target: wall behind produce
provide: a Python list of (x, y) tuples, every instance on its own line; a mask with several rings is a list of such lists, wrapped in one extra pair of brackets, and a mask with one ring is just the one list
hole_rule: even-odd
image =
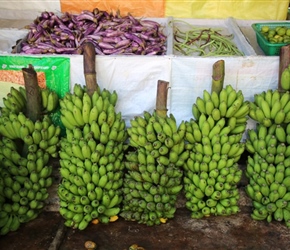
[(74, 13), (78, 13), (84, 9), (91, 10), (96, 7), (102, 10), (111, 11), (115, 11), (119, 9), (121, 13), (125, 14), (129, 12), (134, 16), (155, 17), (166, 17), (170, 16), (188, 18), (219, 18), (234, 17), (240, 19), (246, 19), (285, 20), (288, 12), (289, 0), (269, 0), (267, 1), (261, 0), (201, 0), (133, 0), (59, 0), (0, 0), (0, 19), (32, 19), (42, 11), (64, 12), (66, 11)]
[[(142, 115), (144, 110), (151, 112), (155, 109), (156, 100), (157, 84), (158, 80), (170, 81), (171, 73), (171, 66), (172, 60), (170, 56), (155, 56), (151, 57), (137, 56), (132, 57), (124, 56), (110, 57), (112, 56), (98, 56), (96, 59), (97, 82), (101, 88), (105, 88), (111, 91), (115, 90), (118, 94), (118, 100), (116, 108), (119, 113), (120, 110), (128, 126), (129, 124), (129, 120), (135, 116)], [(70, 56), (71, 66), (70, 72), (71, 78), (71, 90), (75, 83), (85, 84), (83, 65), (83, 56)], [(171, 95), (168, 96), (168, 107), (170, 110), (170, 103)]]

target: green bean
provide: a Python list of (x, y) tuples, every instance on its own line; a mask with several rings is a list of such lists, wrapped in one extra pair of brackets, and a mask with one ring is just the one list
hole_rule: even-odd
[[(221, 29), (205, 28), (195, 26), (185, 21), (181, 20), (176, 20), (172, 22), (174, 30), (174, 47), (175, 51), (188, 56), (197, 54), (200, 56), (227, 56), (236, 55), (240, 56), (244, 55), (237, 47), (232, 40), (234, 36), (232, 35), (224, 35), (220, 34)], [(173, 24), (179, 22), (187, 25), (187, 31), (183, 31)]]

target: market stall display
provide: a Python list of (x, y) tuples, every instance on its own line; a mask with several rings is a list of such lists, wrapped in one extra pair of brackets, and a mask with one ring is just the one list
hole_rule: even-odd
[[(239, 206), (240, 192), (238, 186), (245, 173), (248, 183), (245, 189), (253, 209), (248, 217), (257, 220), (284, 222), (283, 226), (290, 227), (289, 167), (290, 101), (289, 91), (290, 87), (289, 58), (279, 63), (279, 56), (288, 43), (288, 22), (273, 24), (278, 35), (279, 49), (270, 57), (267, 49), (261, 55), (253, 48), (249, 38), (243, 33), (240, 25), (242, 21), (232, 17), (220, 19), (184, 19), (175, 17), (155, 18), (138, 18), (130, 12), (123, 17), (118, 10), (114, 12), (95, 8), (91, 11), (83, 10), (79, 13), (42, 11), (28, 28), (15, 33), (15, 39), (10, 39), (15, 30), (10, 30), (10, 38), (0, 48), (1, 52), (0, 59), (2, 70), (6, 70), (3, 83), (7, 82), (6, 76), (16, 68), (23, 67), (24, 78), (38, 75), (43, 85), (35, 87), (37, 94), (29, 88), (11, 88), (9, 94), (2, 90), (3, 102), (0, 119), (0, 234), (4, 235), (17, 230), (21, 224), (35, 219), (47, 204), (48, 190), (53, 184), (57, 187), (53, 194), (57, 197), (57, 209), (66, 227), (83, 231), (93, 224), (112, 224), (121, 217), (124, 221), (153, 226), (169, 223), (176, 215), (178, 196), (185, 199), (184, 206), (191, 212), (188, 220), (220, 216), (235, 216), (240, 210)], [(36, 59), (45, 62), (67, 59), (70, 67), (64, 68), (63, 75), (69, 75), (70, 81), (61, 81), (59, 65), (47, 65), (46, 70), (50, 72), (59, 71), (48, 79), (45, 72), (33, 72), (31, 65), (27, 70), (22, 64)], [(53, 183), (51, 157), (58, 162), (60, 183)], [(269, 21), (259, 23), (272, 48), (275, 42), (269, 33)], [(243, 153), (249, 153), (244, 173), (239, 164)], [(158, 90), (163, 83), (163, 103), (158, 96), (155, 104), (156, 81)], [(13, 58), (25, 58), (21, 64), (6, 63), (7, 56)], [(214, 71), (211, 80), (211, 65), (227, 65), (219, 72)], [(184, 25), (193, 29), (184, 32)], [(261, 46), (257, 31), (257, 43)]]

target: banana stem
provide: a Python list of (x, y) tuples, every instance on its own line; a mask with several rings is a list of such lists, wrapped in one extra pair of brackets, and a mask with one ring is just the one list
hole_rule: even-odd
[(27, 99), (26, 116), (27, 117), (34, 122), (40, 119), (41, 117), (41, 95), (39, 87), (37, 78), (37, 74), (34, 68), (30, 63), (28, 68), (22, 68), (26, 92)]
[(224, 82), (225, 68), (225, 61), (223, 60), (219, 60), (213, 64), (213, 72), (212, 79), (211, 92), (217, 92), (217, 94), (219, 94), (223, 87)]
[(96, 57), (96, 54), (94, 45), (90, 42), (86, 42), (83, 47), (83, 59), (85, 83), (87, 88), (87, 92), (91, 97), (96, 90), (97, 92), (98, 86), (96, 78), (96, 68), (95, 70), (96, 65), (95, 61)]
[(156, 107), (156, 112), (157, 116), (164, 118), (167, 116), (167, 102), (168, 88), (169, 82), (161, 80), (158, 80), (157, 90)]
[(285, 92), (281, 85), (281, 77), (282, 73), (290, 64), (290, 45), (286, 45), (286, 46), (281, 47), (280, 52), (279, 68), (278, 83), (278, 91), (281, 92)]
[[(42, 103), (41, 97), (41, 93), (39, 87), (37, 78), (37, 74), (34, 68), (30, 63), (28, 68), (22, 68), (22, 72), (23, 74), (27, 100), (26, 111), (25, 116), (34, 122), (41, 119), (41, 114), (42, 108), (41, 101)], [(28, 149), (28, 145), (24, 143), (21, 154), (24, 156), (27, 155)]]

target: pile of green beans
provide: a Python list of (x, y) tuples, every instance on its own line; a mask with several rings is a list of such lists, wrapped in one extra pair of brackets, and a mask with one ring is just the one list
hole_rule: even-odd
[[(173, 26), (173, 30), (174, 48), (175, 51), (187, 56), (192, 56), (194, 55), (207, 57), (210, 56), (243, 56), (244, 54), (237, 47), (232, 40), (234, 35), (223, 35), (220, 33), (220, 29), (209, 28), (205, 28), (197, 27), (186, 22), (181, 20), (176, 20), (172, 22)], [(175, 23), (180, 22), (187, 25), (188, 27), (186, 31), (179, 29)]]

